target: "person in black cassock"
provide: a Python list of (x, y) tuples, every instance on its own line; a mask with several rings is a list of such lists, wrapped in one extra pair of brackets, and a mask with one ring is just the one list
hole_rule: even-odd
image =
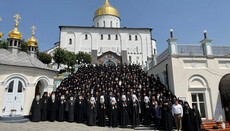
[(162, 119), (163, 124), (162, 122), (163, 128), (163, 130), (168, 131), (172, 131), (173, 129), (173, 120), (172, 116), (171, 107), (169, 106), (169, 102), (168, 101), (164, 101), (162, 109), (162, 117), (163, 121)]
[(76, 105), (74, 106), (76, 106), (75, 110), (75, 114), (76, 122), (79, 123), (83, 123), (84, 121), (84, 117), (85, 105), (85, 101), (82, 95), (79, 95), (76, 99)]
[(142, 114), (144, 115), (142, 115), (144, 119), (144, 125), (150, 126), (151, 122), (150, 120), (151, 116), (151, 110), (150, 112), (151, 106), (151, 105), (148, 97), (146, 95), (144, 98), (144, 103), (142, 105)]
[(117, 103), (115, 97), (112, 97), (110, 103), (110, 119), (109, 117), (110, 123), (110, 127), (117, 127), (118, 125), (118, 108)]
[(98, 118), (98, 126), (102, 126), (102, 127), (106, 126), (106, 112), (107, 108), (106, 108), (104, 95), (101, 95), (100, 98), (100, 102), (98, 103), (97, 110), (98, 114), (97, 112), (98, 116), (97, 114)]
[(133, 127), (135, 127), (139, 125), (139, 106), (136, 95), (134, 93), (132, 96), (132, 101), (130, 105), (131, 110), (130, 110), (132, 115), (131, 116), (131, 120)]
[(58, 121), (61, 122), (63, 122), (65, 119), (65, 110), (66, 104), (65, 95), (62, 94), (60, 99), (58, 103), (59, 103), (58, 117)]
[(194, 103), (192, 106), (192, 112), (191, 110), (192, 114), (192, 130), (195, 131), (200, 131), (201, 130), (201, 126), (202, 122), (199, 111)]
[(70, 122), (74, 122), (75, 119), (74, 115), (75, 117), (75, 111), (74, 113), (75, 107), (75, 103), (74, 96), (70, 95), (69, 99), (66, 106), (66, 110), (68, 113), (68, 117), (67, 121)]
[(122, 100), (120, 104), (121, 115), (120, 119), (121, 117), (121, 126), (127, 126), (129, 123), (129, 110), (127, 109), (129, 109), (127, 104), (126, 97), (125, 95), (122, 95)]
[(48, 110), (48, 94), (49, 93), (45, 92), (44, 93), (41, 100), (42, 105), (41, 114), (41, 121), (46, 121), (47, 120)]
[(97, 113), (96, 102), (94, 97), (91, 97), (90, 100), (91, 101), (87, 104), (89, 104), (88, 107), (88, 125), (91, 126), (96, 126), (96, 121)]
[(192, 131), (192, 112), (190, 107), (189, 106), (188, 102), (184, 102), (183, 112), (182, 125), (182, 129), (186, 131)]
[(31, 119), (32, 122), (39, 122), (41, 119), (41, 110), (42, 106), (40, 96), (40, 94), (36, 94), (36, 96), (33, 101), (31, 109), (32, 116)]
[(58, 104), (57, 99), (55, 95), (55, 93), (54, 91), (51, 95), (50, 99), (49, 100), (48, 108), (49, 112), (49, 118), (50, 122), (54, 122), (57, 118)]

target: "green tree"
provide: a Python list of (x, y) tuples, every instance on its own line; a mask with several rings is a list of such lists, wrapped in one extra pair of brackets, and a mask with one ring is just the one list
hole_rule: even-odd
[(44, 52), (38, 52), (37, 54), (37, 58), (45, 64), (50, 64), (52, 60), (52, 56), (51, 55)]
[(76, 65), (76, 57), (75, 53), (69, 51), (65, 51), (65, 63), (68, 67), (68, 71), (70, 71), (70, 67), (72, 67), (73, 70), (75, 63)]
[(54, 50), (53, 59), (58, 66), (58, 70), (60, 66), (60, 64), (64, 64), (65, 62), (65, 50), (61, 48), (57, 48)]
[(27, 42), (23, 39), (22, 41), (21, 39), (21, 47), (20, 51), (27, 52), (27, 46), (28, 46)]
[(7, 40), (2, 40), (2, 42), (0, 42), (0, 48), (7, 49), (8, 45)]
[(78, 62), (79, 65), (81, 61), (82, 62), (87, 64), (90, 64), (92, 60), (92, 58), (90, 54), (82, 52), (79, 52), (76, 56), (76, 58)]

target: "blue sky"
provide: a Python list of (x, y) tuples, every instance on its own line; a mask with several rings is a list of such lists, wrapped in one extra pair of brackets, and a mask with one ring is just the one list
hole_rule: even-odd
[[(178, 44), (199, 44), (199, 41), (203, 39), (203, 31), (205, 28), (208, 32), (208, 38), (212, 39), (214, 45), (230, 45), (230, 0), (109, 0), (111, 5), (118, 9), (121, 17), (121, 27), (141, 27), (153, 28), (152, 37), (157, 40), (158, 53), (165, 49), (167, 45), (166, 41), (169, 37), (169, 29), (174, 28), (174, 35), (178, 40)], [(38, 40), (39, 50), (43, 51), (53, 47), (55, 42), (59, 41), (59, 30), (58, 26), (62, 25), (79, 26), (93, 26), (93, 21), (94, 13), (96, 9), (103, 5), (104, 0), (0, 0), (0, 16), (3, 20), (0, 24), (0, 32), (4, 33), (4, 39), (8, 38), (8, 32), (14, 28), (14, 20), (13, 16), (17, 13), (20, 14), (21, 18), (19, 25), (19, 31), (23, 33), (23, 39), (26, 40), (31, 37), (31, 26), (35, 25), (37, 29), (35, 35)]]

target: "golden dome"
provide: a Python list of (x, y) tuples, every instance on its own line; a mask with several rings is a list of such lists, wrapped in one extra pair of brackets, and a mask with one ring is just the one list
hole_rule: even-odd
[(10, 31), (8, 35), (9, 35), (9, 38), (13, 38), (20, 39), (22, 38), (22, 33), (19, 32), (17, 28), (17, 25), (15, 25), (15, 29), (11, 31)]
[(0, 40), (4, 34), (1, 32), (0, 33)]
[(32, 26), (32, 33), (33, 31), (32, 36), (29, 40), (28, 38), (27, 44), (28, 42), (28, 46), (37, 46), (38, 41), (34, 38), (34, 34), (35, 34), (34, 30), (36, 29), (35, 26)]
[(102, 6), (96, 10), (94, 17), (102, 15), (113, 15), (119, 17), (119, 13), (117, 9), (113, 7), (109, 4), (108, 0), (106, 0), (103, 6)]
[(18, 22), (19, 24), (18, 19), (21, 19), (19, 15), (17, 13), (14, 17), (16, 18), (15, 22), (16, 22), (14, 30), (10, 31), (8, 35), (9, 35), (9, 38), (21, 39), (22, 37), (22, 33), (19, 32), (17, 28), (18, 26)]

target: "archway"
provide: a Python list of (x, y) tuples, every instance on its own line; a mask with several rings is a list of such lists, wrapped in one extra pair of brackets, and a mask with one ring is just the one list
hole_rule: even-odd
[(35, 88), (35, 95), (39, 93), (40, 93), (41, 97), (43, 94), (43, 93), (47, 91), (48, 86), (48, 82), (46, 80), (42, 79), (38, 81)]
[(116, 63), (112, 60), (108, 60), (103, 64), (107, 66), (109, 65), (116, 66)]
[(229, 113), (230, 107), (230, 74), (226, 74), (228, 75), (223, 76), (219, 84), (220, 96), (221, 94), (222, 107), (224, 108), (226, 120), (229, 121), (230, 119), (230, 111)]

